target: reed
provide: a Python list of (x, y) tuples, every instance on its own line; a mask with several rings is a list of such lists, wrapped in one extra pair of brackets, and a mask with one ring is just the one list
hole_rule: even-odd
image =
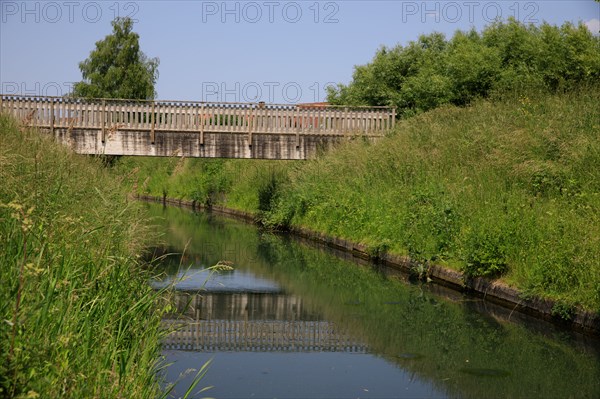
[(33, 398), (142, 398), (157, 397), (161, 390), (155, 374), (160, 366), (160, 341), (163, 334), (160, 325), (160, 292), (152, 291), (148, 284), (150, 272), (145, 269), (140, 257), (148, 235), (142, 210), (129, 201), (121, 183), (107, 172), (99, 160), (75, 155), (35, 131), (19, 127), (18, 122), (4, 115), (0, 115), (0, 288), (0, 397)]

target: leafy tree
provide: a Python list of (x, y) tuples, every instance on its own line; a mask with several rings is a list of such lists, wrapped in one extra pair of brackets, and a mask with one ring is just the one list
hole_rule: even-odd
[(341, 84), (328, 91), (328, 101), (334, 104), (363, 105), (392, 105), (398, 108), (398, 115), (406, 117), (446, 104), (465, 105), (476, 99), (518, 90), (537, 90), (553, 92), (595, 82), (600, 78), (600, 37), (596, 37), (582, 24), (576, 25), (566, 23), (559, 27), (544, 23), (539, 26), (524, 24), (512, 18), (504, 22), (498, 21), (487, 27), (480, 33), (474, 30), (464, 32), (458, 31), (449, 41), (440, 33), (425, 35), (403, 47), (399, 45), (392, 48), (380, 48), (370, 64), (355, 67), (352, 81), (347, 85)]
[(78, 65), (83, 75), (83, 81), (74, 84), (73, 97), (101, 98), (153, 99), (156, 95), (155, 84), (158, 77), (158, 68), (159, 62), (158, 58), (149, 58), (140, 50), (138, 34), (132, 31), (133, 21), (129, 18), (116, 17), (112, 22), (113, 32), (102, 40), (96, 42), (96, 48), (91, 52), (89, 57)]
[[(393, 48), (382, 47), (377, 52), (372, 62), (366, 65), (355, 67), (352, 84), (346, 85), (340, 84), (335, 88), (328, 88), (328, 101), (334, 104), (361, 105), (381, 105), (398, 106), (402, 109), (408, 107), (420, 108), (419, 100), (414, 98), (420, 90), (435, 93), (445, 84), (442, 79), (433, 79), (436, 81), (426, 88), (416, 87), (412, 84), (410, 89), (405, 89), (411, 93), (408, 98), (402, 93), (402, 89), (406, 84), (425, 81), (427, 74), (439, 74), (435, 67), (440, 64), (437, 61), (444, 53), (447, 44), (444, 35), (440, 33), (433, 33), (428, 35), (421, 35), (417, 41), (410, 43), (407, 47), (397, 46)], [(432, 100), (437, 104), (439, 100)], [(429, 102), (429, 98), (424, 101)]]
[(445, 75), (451, 80), (452, 102), (459, 105), (464, 105), (478, 97), (486, 97), (492, 88), (500, 72), (500, 55), (498, 49), (486, 46), (480, 36), (474, 29), (467, 33), (457, 32), (449, 43), (448, 54), (445, 64)]

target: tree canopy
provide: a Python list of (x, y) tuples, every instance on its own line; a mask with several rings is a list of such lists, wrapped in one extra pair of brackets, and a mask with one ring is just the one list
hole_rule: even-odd
[(371, 63), (355, 67), (353, 79), (348, 85), (340, 84), (335, 88), (329, 88), (328, 101), (334, 104), (397, 106), (400, 116), (408, 116), (445, 104), (466, 105), (476, 98), (482, 98), (493, 94), (525, 89), (534, 89), (552, 92), (572, 87), (579, 84), (598, 81), (600, 77), (600, 37), (593, 35), (584, 24), (574, 25), (568, 22), (561, 26), (556, 26), (545, 23), (539, 26), (523, 24), (513, 19), (503, 22), (496, 22), (487, 27), (480, 33), (474, 30), (465, 32), (459, 31), (449, 40), (439, 33), (423, 35), (406, 46), (384, 47), (378, 50)]
[(100, 98), (152, 99), (156, 96), (155, 85), (158, 76), (158, 68), (159, 62), (158, 58), (149, 58), (141, 51), (139, 43), (139, 35), (132, 31), (133, 21), (129, 18), (116, 17), (112, 22), (113, 32), (95, 44), (96, 48), (91, 52), (88, 58), (79, 64), (83, 80), (74, 85), (73, 95), (77, 97)]

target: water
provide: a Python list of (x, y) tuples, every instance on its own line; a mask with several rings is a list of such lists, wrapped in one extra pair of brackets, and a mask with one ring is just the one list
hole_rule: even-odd
[[(410, 284), (402, 274), (391, 270), (357, 263), (351, 256), (286, 237), (272, 235), (240, 222), (175, 208), (147, 205), (165, 234), (160, 252), (185, 254), (166, 256), (159, 268), (165, 272), (162, 279), (153, 283), (158, 287), (174, 282), (179, 291), (173, 302), (173, 315), (164, 322), (178, 325), (178, 331), (165, 341), (163, 354), (171, 366), (164, 372), (168, 382), (180, 381), (173, 392), (173, 398), (185, 393), (197, 369), (211, 359), (209, 371), (194, 391), (209, 386), (213, 388), (191, 397), (245, 398), (600, 398), (600, 345), (598, 340), (583, 336), (432, 284)], [(221, 261), (233, 262), (233, 270), (215, 274), (203, 270)]]

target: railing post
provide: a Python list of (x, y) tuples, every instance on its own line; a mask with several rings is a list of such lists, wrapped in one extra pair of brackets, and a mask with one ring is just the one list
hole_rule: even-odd
[(396, 109), (397, 108), (393, 107), (392, 112), (392, 119), (391, 128), (393, 129), (395, 127), (396, 115)]
[(293, 114), (295, 114), (294, 121), (295, 126), (296, 130), (296, 149), (299, 150), (300, 148), (300, 130), (299, 122), (300, 114), (298, 106), (296, 106), (296, 107)]
[(345, 107), (344, 110), (342, 126), (343, 132), (345, 136), (348, 136), (350, 131), (349, 126), (349, 122), (348, 107)]
[(55, 99), (53, 98), (51, 98), (50, 107), (50, 132), (54, 137), (54, 103)]
[(200, 118), (200, 146), (204, 146), (204, 103), (201, 103)]
[(105, 127), (106, 123), (105, 104), (105, 99), (102, 99), (102, 104), (101, 123), (101, 142), (104, 143), (105, 143)]
[(155, 143), (155, 103), (153, 99), (152, 103), (150, 119), (151, 121), (151, 144), (154, 145)]
[(252, 147), (252, 138), (253, 118), (253, 104), (251, 104), (250, 107), (249, 117), (248, 124), (248, 139), (249, 147)]

